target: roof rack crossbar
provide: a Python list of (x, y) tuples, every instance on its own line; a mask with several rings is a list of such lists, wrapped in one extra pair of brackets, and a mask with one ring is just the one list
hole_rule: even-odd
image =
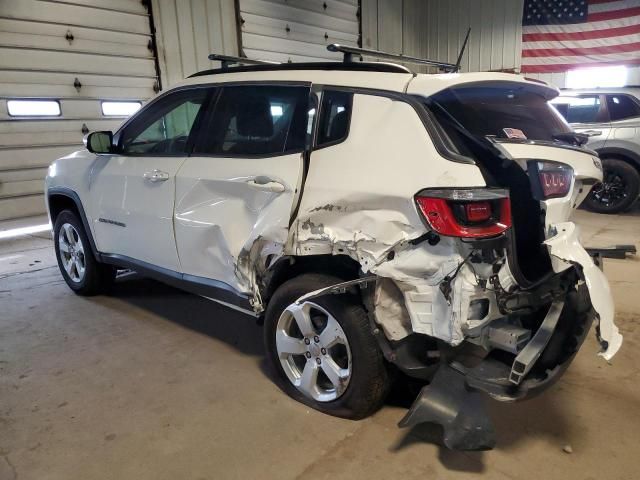
[(344, 62), (348, 63), (353, 61), (354, 55), (360, 56), (364, 55), (383, 59), (387, 59), (407, 63), (432, 66), (441, 68), (447, 71), (456, 71), (459, 67), (454, 64), (409, 56), (401, 54), (395, 54), (374, 50), (336, 44), (331, 44), (327, 46), (327, 51), (344, 53)]
[(276, 65), (280, 63), (276, 62), (266, 61), (249, 59), (244, 57), (240, 57), (218, 54), (210, 54), (208, 57), (209, 60), (214, 61), (220, 61), (223, 69), (227, 69), (231, 65), (237, 64), (254, 65)]

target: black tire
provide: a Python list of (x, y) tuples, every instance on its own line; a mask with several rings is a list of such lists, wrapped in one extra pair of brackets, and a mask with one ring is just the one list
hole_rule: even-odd
[(283, 391), (296, 400), (326, 414), (349, 419), (362, 419), (372, 414), (381, 407), (388, 393), (391, 383), (388, 367), (373, 335), (367, 314), (357, 296), (349, 293), (335, 295), (331, 294), (315, 298), (311, 301), (327, 310), (337, 320), (347, 338), (350, 347), (352, 368), (351, 377), (344, 393), (333, 401), (319, 402), (304, 394), (293, 385), (284, 371), (279, 359), (276, 344), (276, 330), (279, 319), (285, 309), (303, 295), (311, 291), (341, 282), (339, 278), (318, 274), (303, 274), (286, 282), (278, 288), (270, 301), (265, 315), (264, 338), (266, 354), (279, 386)]
[(610, 158), (602, 160), (604, 175), (604, 180), (602, 184), (595, 185), (584, 202), (585, 207), (589, 210), (597, 213), (614, 214), (622, 212), (631, 207), (638, 197), (640, 190), (640, 174), (637, 169), (625, 161)]
[[(76, 213), (70, 210), (64, 210), (57, 216), (54, 226), (54, 243), (56, 256), (61, 274), (69, 287), (78, 295), (90, 296), (108, 292), (114, 283), (116, 271), (112, 266), (99, 263), (94, 256), (86, 233), (83, 225)], [(74, 228), (81, 243), (83, 252), (81, 257), (85, 268), (84, 273), (81, 278), (74, 280), (66, 270), (63, 263), (59, 240), (61, 230), (66, 223), (70, 225)]]

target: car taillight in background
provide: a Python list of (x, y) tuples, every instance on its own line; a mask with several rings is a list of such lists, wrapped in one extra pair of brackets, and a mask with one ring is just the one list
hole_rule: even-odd
[(416, 202), (420, 210), (430, 227), (439, 235), (469, 238), (486, 238), (498, 235), (506, 231), (511, 225), (511, 215), (509, 195), (507, 190), (499, 189), (477, 188), (475, 189), (432, 189), (424, 190), (416, 195)]
[(572, 168), (566, 165), (558, 163), (542, 161), (535, 161), (542, 197), (544, 199), (558, 198), (566, 196), (570, 192), (573, 176), (573, 172)]

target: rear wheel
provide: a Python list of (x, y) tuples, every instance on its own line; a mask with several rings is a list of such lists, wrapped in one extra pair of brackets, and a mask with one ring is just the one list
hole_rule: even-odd
[(615, 214), (623, 211), (630, 207), (636, 200), (640, 192), (640, 173), (631, 165), (622, 160), (614, 159), (602, 159), (604, 173), (603, 176), (603, 182), (594, 186), (584, 203), (589, 210), (599, 213)]
[(331, 415), (354, 419), (363, 418), (373, 413), (382, 405), (390, 386), (390, 379), (384, 359), (371, 330), (367, 314), (356, 296), (348, 294), (334, 295), (329, 294), (296, 304), (296, 300), (306, 293), (341, 282), (338, 278), (315, 274), (305, 274), (288, 281), (278, 288), (270, 301), (265, 317), (265, 345), (268, 358), (282, 389), (293, 398), (315, 409)]
[(57, 216), (54, 226), (54, 242), (56, 256), (61, 273), (67, 284), (74, 292), (80, 295), (93, 295), (105, 292), (111, 287), (115, 278), (115, 268), (99, 263), (95, 258), (91, 250), (88, 238), (81, 221), (75, 213), (67, 209)]

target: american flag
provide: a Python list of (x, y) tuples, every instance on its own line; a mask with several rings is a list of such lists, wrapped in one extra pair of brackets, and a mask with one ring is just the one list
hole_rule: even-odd
[(545, 73), (569, 71), (573, 68), (609, 65), (625, 65), (640, 64), (640, 0), (525, 0), (523, 15), (522, 73)]

